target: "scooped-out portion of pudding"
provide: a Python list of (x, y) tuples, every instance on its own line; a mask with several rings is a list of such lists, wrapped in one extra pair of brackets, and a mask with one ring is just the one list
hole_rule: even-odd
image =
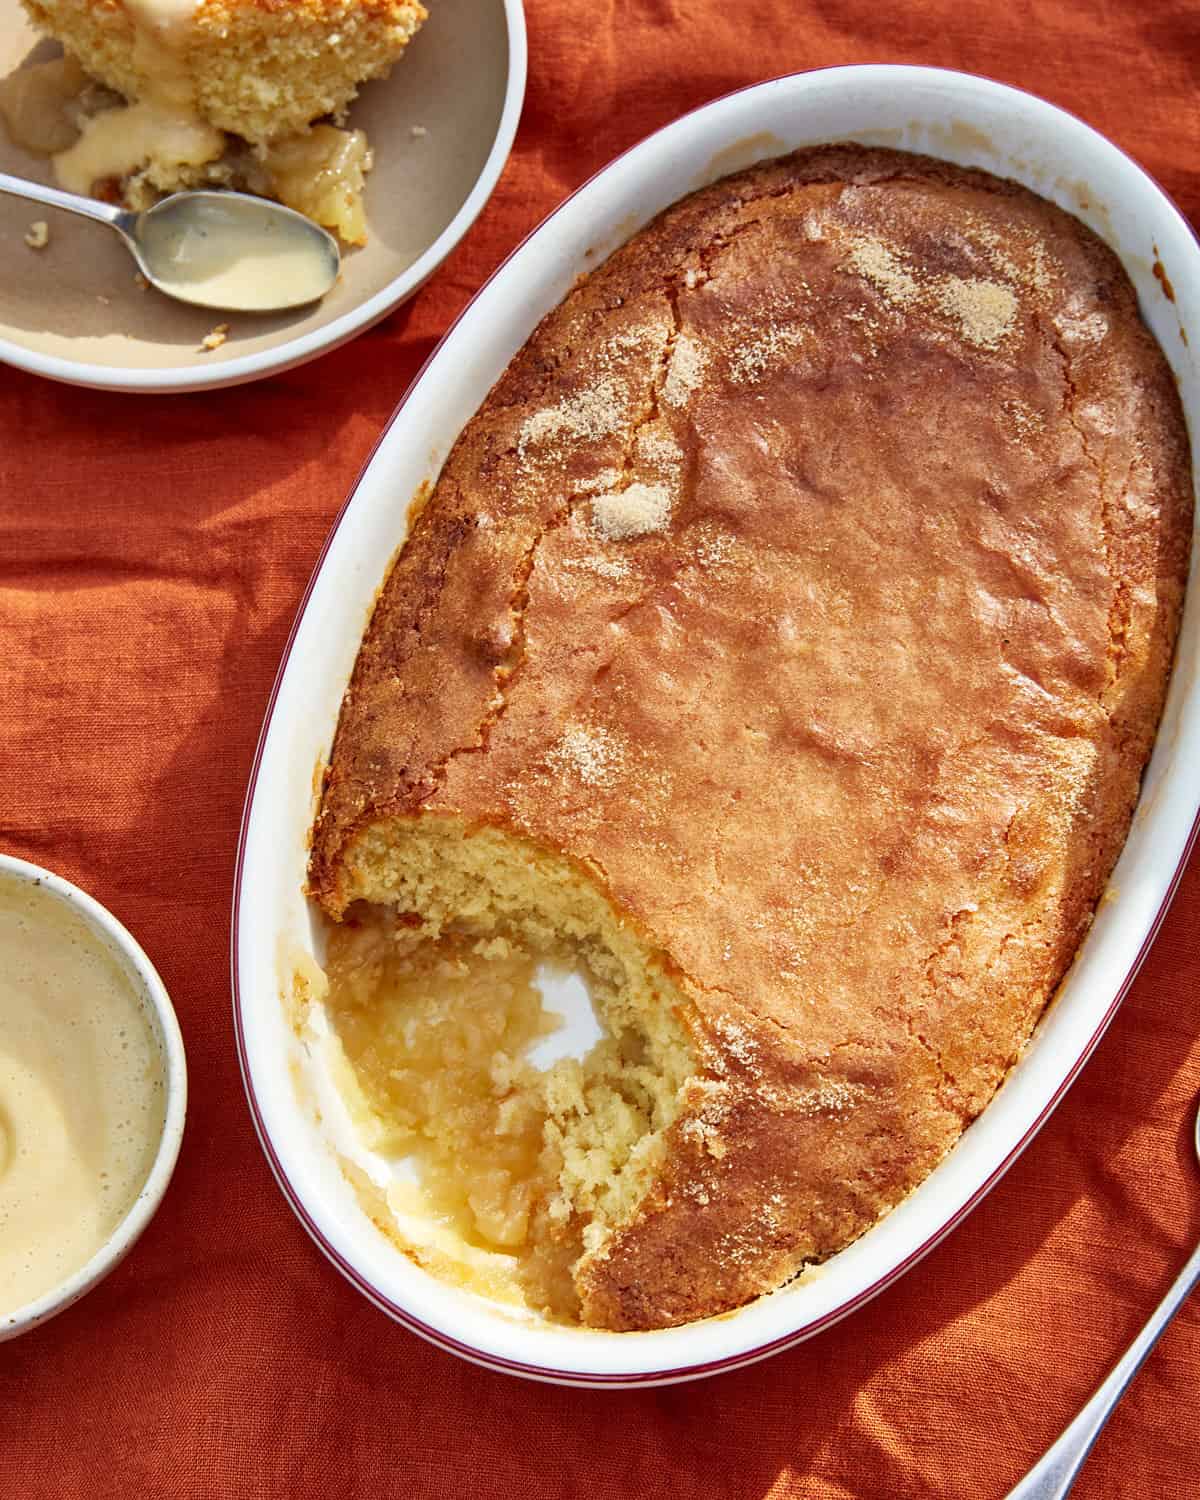
[(263, 5), (254, 0), (22, 0), (37, 26), (65, 48), (65, 59), (32, 65), (9, 77), (0, 93), (0, 108), (19, 142), (52, 153), (58, 179), (68, 190), (117, 198), (138, 209), (165, 193), (196, 186), (229, 186), (274, 197), (336, 231), (345, 242), (358, 245), (367, 238), (361, 191), (372, 153), (364, 134), (341, 123), (361, 83), (388, 73), (427, 16), (419, 0), (293, 0), (285, 5)]
[[(354, 1078), (355, 1113), (372, 1149), (416, 1164), (425, 1206), (467, 1247), (492, 1254), (493, 1277), (507, 1256), (512, 1290), (526, 1304), (559, 1321), (578, 1322), (582, 1311), (571, 1269), (632, 1213), (655, 1181), (684, 1083), (696, 1069), (688, 1033), (675, 1014), (682, 999), (668, 976), (593, 889), (566, 864), (491, 833), (471, 834), (453, 822), (404, 829), (406, 856), (421, 871), (434, 929), (403, 922), (389, 906), (361, 904), (328, 933), (326, 1012)], [(530, 1055), (558, 1027), (536, 983), (540, 966), (583, 974), (604, 1032), (583, 1057), (563, 1056), (543, 1070)], [(375, 849), (382, 879), (393, 868), (391, 849)]]

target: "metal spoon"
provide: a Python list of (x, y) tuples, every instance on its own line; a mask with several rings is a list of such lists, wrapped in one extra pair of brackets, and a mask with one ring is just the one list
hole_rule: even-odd
[[(1060, 1500), (1067, 1495), (1104, 1424), (1166, 1327), (1200, 1279), (1200, 1250), (1198, 1246), (1150, 1319), (1127, 1351), (1079, 1414), (1040, 1461), (1010, 1493), (1007, 1500)], [(1195, 1150), (1200, 1158), (1200, 1115), (1198, 1111), (1195, 1129)]]
[(340, 254), (335, 238), (304, 215), (275, 202), (243, 193), (198, 190), (175, 193), (144, 212), (134, 212), (0, 172), (0, 191), (102, 222), (117, 231), (149, 283), (173, 298), (205, 307), (260, 312), (285, 310), (317, 300), (332, 287), (340, 271)]

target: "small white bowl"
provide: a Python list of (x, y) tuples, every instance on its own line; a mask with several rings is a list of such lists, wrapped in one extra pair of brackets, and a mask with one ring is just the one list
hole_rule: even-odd
[(1087, 939), (1027, 1049), (990, 1105), (924, 1183), (868, 1232), (807, 1276), (724, 1317), (661, 1331), (619, 1334), (567, 1328), (514, 1312), (430, 1275), (396, 1249), (372, 1223), (344, 1178), (328, 1133), (293, 1087), (293, 1068), (305, 1065), (281, 1000), (280, 952), (314, 953), (317, 929), (303, 895), (308, 834), (313, 814), (313, 769), (328, 755), (343, 692), (387, 562), (403, 538), (407, 500), (435, 478), (459, 432), (543, 315), (598, 261), (669, 204), (722, 175), (800, 147), (846, 140), (925, 153), (1017, 180), (1078, 216), (1115, 250), (1132, 279), (1145, 316), (1177, 378), (1194, 436), (1200, 409), (1200, 249), (1182, 216), (1143, 171), (1094, 130), (1050, 104), (996, 82), (936, 69), (872, 65), (818, 71), (776, 79), (727, 96), (669, 125), (608, 166), (551, 215), (485, 286), (447, 335), (393, 416), (323, 551), (286, 651), (254, 763), (239, 853), (233, 915), (235, 1023), (248, 1096), (265, 1152), (296, 1214), (339, 1270), (383, 1311), (437, 1345), (494, 1369), (564, 1384), (608, 1386), (659, 1384), (736, 1368), (811, 1336), (861, 1306), (928, 1253), (997, 1182), (1047, 1119), (1117, 1012), (1168, 906), (1198, 829), (1200, 741), (1200, 590), (1192, 583), (1164, 719), (1126, 845)]
[(161, 1050), (165, 1099), (163, 1129), (153, 1164), (134, 1202), (107, 1241), (88, 1261), (51, 1291), (0, 1318), (0, 1342), (17, 1337), (52, 1318), (83, 1297), (122, 1261), (153, 1217), (169, 1184), (180, 1149), (186, 1113), (187, 1079), (185, 1053), (176, 1015), (161, 979), (139, 944), (113, 915), (90, 896), (60, 876), (21, 859), (0, 854), (0, 876), (42, 887), (82, 919), (124, 970), (145, 1011)]
[[(369, 243), (344, 255), (340, 281), (317, 306), (277, 315), (226, 314), (180, 304), (156, 292), (137, 289), (134, 263), (109, 229), (0, 194), (0, 360), (53, 379), (102, 389), (162, 393), (215, 389), (294, 368), (363, 332), (416, 292), (455, 248), (487, 203), (511, 150), (524, 98), (527, 52), (522, 0), (439, 0), (389, 77), (366, 85), (349, 111), (349, 124), (366, 129), (376, 159), (366, 187)], [(39, 41), (18, 0), (0, 0), (0, 76), (9, 74), (31, 56), (54, 56), (55, 48)], [(0, 171), (51, 182), (51, 163), (14, 146), (0, 123)], [(31, 222), (41, 219), (50, 225), (50, 244), (39, 252), (23, 243)], [(205, 335), (221, 322), (230, 324), (225, 343), (209, 353), (200, 346)]]

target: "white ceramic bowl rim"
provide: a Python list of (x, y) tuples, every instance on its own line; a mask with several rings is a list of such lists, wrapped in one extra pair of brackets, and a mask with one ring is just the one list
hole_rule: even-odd
[(187, 1098), (186, 1057), (177, 1017), (163, 982), (141, 946), (111, 912), (84, 891), (56, 873), (18, 857), (0, 854), (0, 872), (44, 887), (66, 903), (126, 959), (137, 976), (157, 1026), (164, 1064), (164, 1124), (153, 1164), (132, 1205), (101, 1248), (79, 1268), (51, 1291), (5, 1315), (0, 1323), (0, 1338), (14, 1337), (44, 1322), (82, 1297), (111, 1272), (133, 1246), (158, 1209), (176, 1165), (183, 1135)]
[(308, 603), (336, 534), (376, 453), (442, 347), (491, 284), (537, 233), (601, 175), (680, 123), (745, 94), (804, 77), (844, 75), (848, 80), (889, 73), (913, 79), (952, 78), (1022, 99), (1087, 131), (1150, 183), (1165, 212), (1173, 217), (1193, 240), (1200, 239), (1160, 185), (1135, 161), (1077, 116), (1037, 96), (992, 79), (953, 70), (894, 64), (849, 64), (831, 68), (799, 70), (744, 85), (683, 114), (613, 158), (558, 204), (506, 257), (447, 328), (389, 417), (331, 526), (297, 610), (270, 695), (250, 775), (241, 828), (234, 885), (231, 936), (232, 999), (237, 1051), (252, 1119), (266, 1158), (287, 1201), (320, 1250), (357, 1290), (395, 1321), (434, 1345), (480, 1366), (537, 1380), (588, 1388), (649, 1386), (699, 1378), (751, 1364), (804, 1341), (852, 1313), (879, 1294), (933, 1250), (998, 1182), (1039, 1132), (1090, 1057), (1128, 993), (1168, 911), (1200, 833), (1200, 809), (1196, 810), (1172, 873), (1143, 938), (1113, 996), (1072, 1067), (1010, 1151), (949, 1218), (945, 1219), (910, 1253), (872, 1283), (824, 1315), (812, 1319), (775, 1338), (706, 1362), (632, 1371), (558, 1369), (514, 1359), (468, 1344), (421, 1320), (408, 1309), (383, 1295), (329, 1240), (309, 1212), (275, 1151), (256, 1096), (247, 1053), (238, 970), (240, 907), (249, 822), (266, 741), (279, 692)]
[[(343, 316), (292, 341), (224, 363), (219, 370), (219, 385), (224, 387), (267, 375), (282, 373), (319, 354), (331, 352), (377, 322), (426, 281), (464, 237), (489, 200), (511, 152), (522, 109), (527, 77), (527, 34), (522, 0), (502, 0), (507, 28), (509, 57), (503, 106), (496, 134), (479, 176), (458, 212), (432, 244), (397, 278)], [(18, 367), (49, 378), (94, 388), (165, 394), (213, 388), (211, 375), (191, 368), (119, 370), (19, 348), (5, 358)]]

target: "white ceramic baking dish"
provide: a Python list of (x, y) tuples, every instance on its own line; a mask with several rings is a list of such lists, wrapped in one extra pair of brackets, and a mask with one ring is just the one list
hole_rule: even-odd
[(1016, 179), (1075, 213), (1117, 250), (1137, 289), (1144, 312), (1178, 378), (1194, 436), (1200, 405), (1200, 248), (1170, 201), (1134, 163), (1079, 120), (1036, 98), (983, 79), (921, 68), (864, 65), (784, 77), (730, 95), (669, 125), (610, 165), (552, 214), (491, 279), (446, 336), (397, 410), (328, 538), (285, 653), (251, 776), (237, 869), (232, 925), (235, 1025), (250, 1105), (266, 1153), (291, 1207), (333, 1263), (378, 1307), (436, 1344), (498, 1370), (580, 1385), (636, 1385), (687, 1379), (746, 1364), (807, 1337), (853, 1311), (912, 1266), (960, 1221), (1016, 1159), (1076, 1076), (1127, 992), (1171, 898), (1197, 829), (1200, 699), (1195, 686), (1200, 607), (1193, 587), (1167, 711), (1126, 848), (1081, 954), (1025, 1053), (990, 1106), (933, 1174), (898, 1208), (814, 1275), (723, 1318), (668, 1331), (617, 1335), (551, 1326), (434, 1279), (401, 1254), (370, 1222), (336, 1163), (327, 1132), (295, 1087), (295, 1067), (305, 1063), (280, 1001), (292, 953), (312, 947), (310, 915), (302, 890), (315, 769), (328, 751), (344, 689), (377, 587), (404, 532), (408, 499), (438, 472), (455, 438), (540, 317), (561, 299), (577, 277), (683, 193), (759, 159), (812, 143), (847, 140), (920, 151)]

